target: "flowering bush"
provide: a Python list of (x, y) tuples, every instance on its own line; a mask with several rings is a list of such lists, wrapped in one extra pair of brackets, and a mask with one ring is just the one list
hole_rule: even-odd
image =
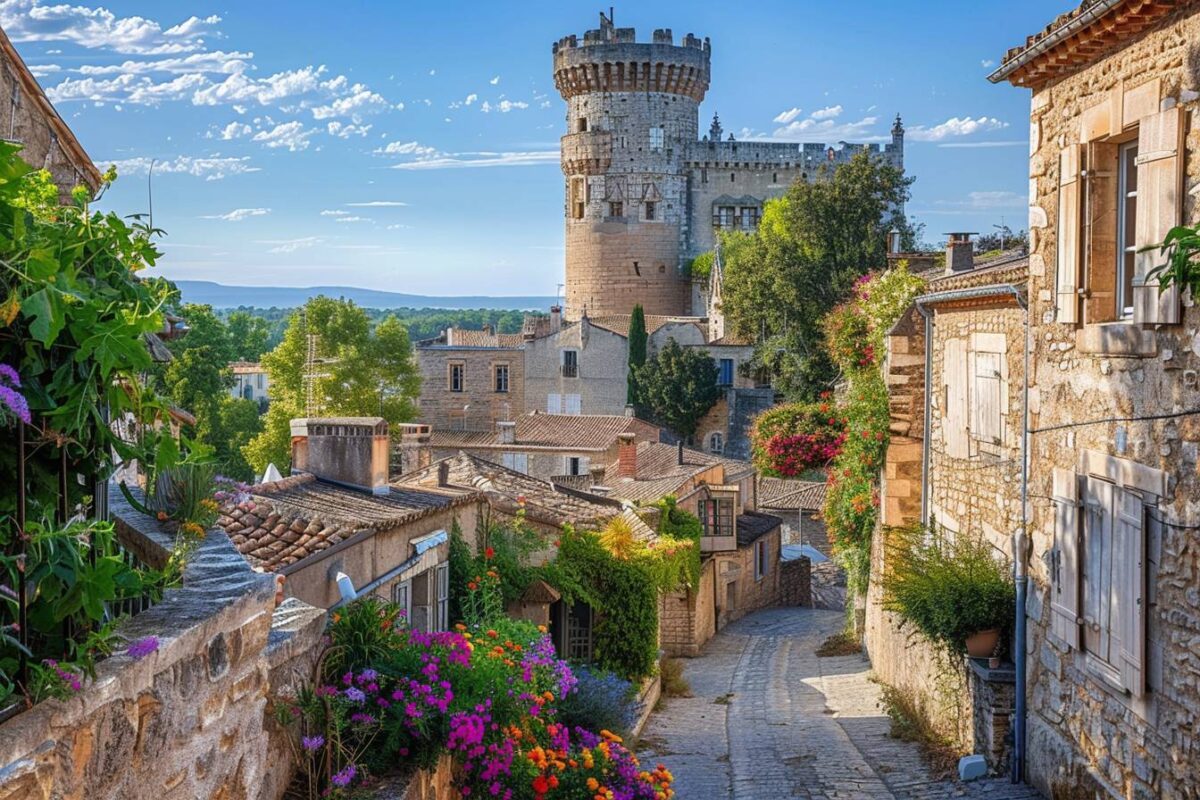
[(788, 478), (798, 477), (806, 471), (825, 467), (839, 454), (845, 441), (845, 421), (830, 401), (827, 392), (819, 403), (796, 403), (778, 406), (762, 413), (756, 418), (752, 431), (752, 455), (755, 465), (765, 475)]
[(12, 419), (26, 424), (31, 424), (31, 416), (28, 403), (25, 397), (18, 391), (21, 387), (21, 382), (18, 374), (14, 368), (7, 364), (0, 363), (0, 424), (8, 424)]
[[(283, 720), (300, 720), (296, 747), (307, 772), (310, 797), (348, 798), (352, 791), (400, 765), (429, 766), (444, 752), (456, 761), (456, 783), (462, 795), (529, 800), (552, 800), (556, 797), (669, 798), (672, 778), (664, 768), (644, 772), (615, 734), (568, 727), (557, 722), (558, 702), (576, 691), (577, 680), (569, 665), (558, 659), (546, 631), (526, 622), (498, 620), (484, 630), (459, 624), (454, 631), (427, 633), (406, 628), (394, 605), (365, 599), (335, 617), (331, 627), (332, 652), (345, 670), (302, 694), (292, 706), (280, 709)], [(374, 627), (362, 624), (373, 618)]]

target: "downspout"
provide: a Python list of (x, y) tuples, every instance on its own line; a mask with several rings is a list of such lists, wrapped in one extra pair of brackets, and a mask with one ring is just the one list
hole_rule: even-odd
[(1021, 526), (1013, 536), (1014, 574), (1016, 594), (1014, 629), (1015, 702), (1014, 743), (1010, 777), (1013, 783), (1022, 783), (1025, 769), (1027, 704), (1026, 609), (1028, 578), (1028, 486), (1030, 429), (1029, 420), (1029, 405), (1031, 330), (1027, 298), (1020, 287), (1009, 284), (932, 293), (917, 298), (914, 303), (925, 320), (925, 407), (922, 456), (922, 523), (929, 524), (929, 483), (930, 439), (932, 382), (932, 337), (933, 323), (931, 306), (936, 303), (1011, 295), (1024, 313), (1024, 342), (1022, 392), (1021, 490)]

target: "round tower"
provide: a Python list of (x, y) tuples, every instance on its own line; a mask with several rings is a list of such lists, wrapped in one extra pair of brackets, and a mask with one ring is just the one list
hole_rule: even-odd
[(688, 147), (697, 141), (699, 106), (710, 84), (710, 44), (689, 34), (676, 47), (670, 30), (656, 30), (650, 43), (636, 43), (634, 28), (614, 29), (611, 17), (601, 14), (600, 29), (586, 32), (581, 43), (572, 34), (553, 45), (555, 85), (567, 104), (567, 130), (561, 141), (561, 164), (565, 179), (565, 282), (567, 318), (629, 313), (639, 303), (647, 314), (684, 315), (690, 313), (690, 287), (682, 274), (681, 243), (686, 235), (688, 192), (684, 160)]

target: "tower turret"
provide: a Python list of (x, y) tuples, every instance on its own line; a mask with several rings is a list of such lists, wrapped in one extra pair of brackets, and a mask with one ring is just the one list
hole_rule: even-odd
[(697, 139), (699, 106), (709, 86), (710, 44), (688, 33), (677, 46), (669, 29), (655, 30), (650, 43), (637, 43), (634, 28), (615, 28), (612, 17), (601, 14), (600, 28), (586, 32), (581, 42), (572, 34), (553, 45), (554, 81), (567, 106), (567, 130), (561, 141), (561, 164), (565, 178), (566, 256), (566, 316), (578, 320), (585, 306), (591, 316), (628, 313), (640, 303), (648, 314), (682, 315), (690, 312), (690, 288), (681, 271), (681, 244), (688, 222), (688, 187), (684, 156)]

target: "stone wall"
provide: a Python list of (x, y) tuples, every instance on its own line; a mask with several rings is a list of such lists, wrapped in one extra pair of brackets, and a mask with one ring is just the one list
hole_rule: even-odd
[(716, 591), (715, 560), (706, 558), (702, 564), (698, 586), (691, 590), (662, 595), (659, 602), (660, 645), (667, 656), (693, 657), (698, 655), (701, 648), (716, 632)]
[[(1065, 145), (1080, 142), (1084, 113), (1109, 99), (1114, 88), (1137, 89), (1159, 81), (1156, 109), (1181, 102), (1187, 116), (1183, 222), (1198, 222), (1197, 189), (1200, 184), (1200, 119), (1196, 100), (1200, 87), (1200, 21), (1193, 4), (1181, 4), (1167, 21), (1132, 39), (1123, 49), (1034, 93), (1031, 106), (1030, 213), (1030, 313), (1034, 328), (1032, 423), (1034, 430), (1074, 422), (1101, 421), (1033, 435), (1030, 455), (1031, 535), (1029, 629), (1029, 779), (1048, 794), (1079, 787), (1115, 797), (1194, 797), (1200, 762), (1200, 660), (1198, 656), (1200, 547), (1195, 526), (1200, 524), (1200, 476), (1197, 472), (1200, 426), (1196, 416), (1144, 422), (1103, 422), (1111, 418), (1135, 418), (1200, 408), (1196, 374), (1200, 367), (1200, 311), (1186, 299), (1179, 324), (1155, 326), (1070, 324), (1055, 322), (1059, 156)], [(1085, 450), (1123, 459), (1122, 464), (1166, 472), (1166, 494), (1148, 516), (1148, 690), (1144, 703), (1136, 703), (1091, 673), (1087, 656), (1051, 633), (1048, 587), (1055, 526), (1052, 469), (1076, 473)], [(1171, 520), (1172, 526), (1158, 525), (1154, 519)], [(1136, 345), (1120, 353), (1122, 341)]]
[(780, 562), (780, 604), (784, 606), (798, 606), (809, 607), (813, 606), (812, 587), (811, 561), (806, 557), (799, 558)]
[[(569, 326), (558, 333), (528, 342), (525, 347), (525, 411), (548, 412), (547, 399), (552, 393), (563, 397), (571, 393), (580, 397), (580, 414), (624, 415), (627, 395), (628, 349), (626, 338), (583, 320), (578, 324)], [(563, 349), (578, 350), (578, 368), (576, 377), (562, 376), (561, 368)]]
[[(169, 590), (160, 604), (124, 622), (119, 631), (131, 639), (151, 635), (159, 637), (159, 650), (137, 662), (118, 654), (99, 663), (96, 678), (67, 701), (46, 701), (0, 725), (0, 798), (121, 798), (125, 800), (280, 798), (291, 776), (292, 758), (285, 732), (275, 724), (272, 701), (309, 683), (320, 650), (325, 614), (292, 600), (274, 610), (274, 585), (271, 577), (253, 572), (226, 537), (214, 532), (204, 539), (186, 569), (182, 588)], [(138, 542), (144, 552), (164, 557), (171, 541), (147, 518), (116, 497), (111, 505), (123, 543)]]
[[(507, 348), (427, 346), (414, 348), (422, 379), (418, 410), (418, 421), (447, 430), (495, 431), (497, 421), (512, 421), (525, 411), (525, 356), (521, 349)], [(450, 364), (461, 364), (464, 368), (463, 391), (450, 391)], [(508, 392), (496, 392), (495, 370), (498, 365), (508, 366)]]

